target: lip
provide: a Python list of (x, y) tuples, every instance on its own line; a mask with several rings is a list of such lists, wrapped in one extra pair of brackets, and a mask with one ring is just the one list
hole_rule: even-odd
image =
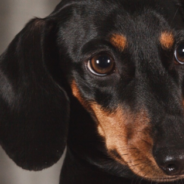
[(170, 182), (179, 180), (184, 179), (184, 175), (179, 175), (181, 176), (173, 176), (169, 177), (168, 175), (168, 177), (156, 178), (146, 178), (146, 179), (151, 181), (162, 182), (162, 183), (166, 182)]

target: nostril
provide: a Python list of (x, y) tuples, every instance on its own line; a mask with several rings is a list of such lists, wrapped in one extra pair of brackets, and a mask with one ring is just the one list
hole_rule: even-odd
[(177, 169), (176, 165), (172, 164), (168, 164), (170, 165), (166, 166), (166, 170), (170, 171), (168, 172), (172, 172), (176, 170), (177, 170)]
[(178, 164), (174, 163), (167, 163), (163, 166), (162, 167), (162, 168), (165, 172), (166, 174), (171, 175), (176, 175), (180, 174), (180, 167), (179, 169)]

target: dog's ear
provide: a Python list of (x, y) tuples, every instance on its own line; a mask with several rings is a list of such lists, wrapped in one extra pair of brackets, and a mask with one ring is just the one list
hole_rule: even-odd
[(6, 152), (15, 162), (15, 163), (23, 168), (31, 170), (39, 170), (52, 165), (60, 158), (64, 150), (66, 142), (69, 105), (67, 96), (65, 92), (62, 88), (56, 81), (51, 73), (53, 73), (52, 69), (50, 70), (48, 66), (54, 66), (59, 58), (56, 43), (56, 33), (54, 20), (40, 19), (36, 18), (28, 23), (25, 27), (15, 38), (0, 58), (0, 143)]

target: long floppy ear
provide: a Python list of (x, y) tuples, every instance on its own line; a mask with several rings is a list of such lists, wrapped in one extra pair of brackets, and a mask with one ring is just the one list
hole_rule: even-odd
[(67, 132), (67, 126), (69, 110), (69, 105), (67, 97), (63, 89), (57, 83), (53, 77), (48, 66), (52, 66), (56, 64), (59, 57), (58, 55), (56, 43), (56, 35), (53, 21), (49, 21), (46, 19), (40, 19), (36, 18), (28, 23), (25, 27), (15, 38), (9, 46), (7, 50), (0, 58), (0, 143), (8, 155), (14, 160), (16, 164), (26, 169), (33, 170), (39, 170), (52, 165), (60, 158), (65, 148)]

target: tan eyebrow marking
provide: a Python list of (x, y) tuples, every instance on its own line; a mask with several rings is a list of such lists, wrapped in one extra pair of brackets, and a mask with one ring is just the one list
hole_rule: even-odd
[(111, 42), (113, 46), (117, 47), (120, 51), (123, 51), (127, 45), (127, 40), (125, 36), (123, 35), (113, 34), (110, 39), (110, 43)]
[(160, 39), (161, 46), (165, 49), (171, 49), (174, 43), (174, 37), (173, 33), (164, 31), (164, 32), (161, 33), (160, 37), (159, 41)]

